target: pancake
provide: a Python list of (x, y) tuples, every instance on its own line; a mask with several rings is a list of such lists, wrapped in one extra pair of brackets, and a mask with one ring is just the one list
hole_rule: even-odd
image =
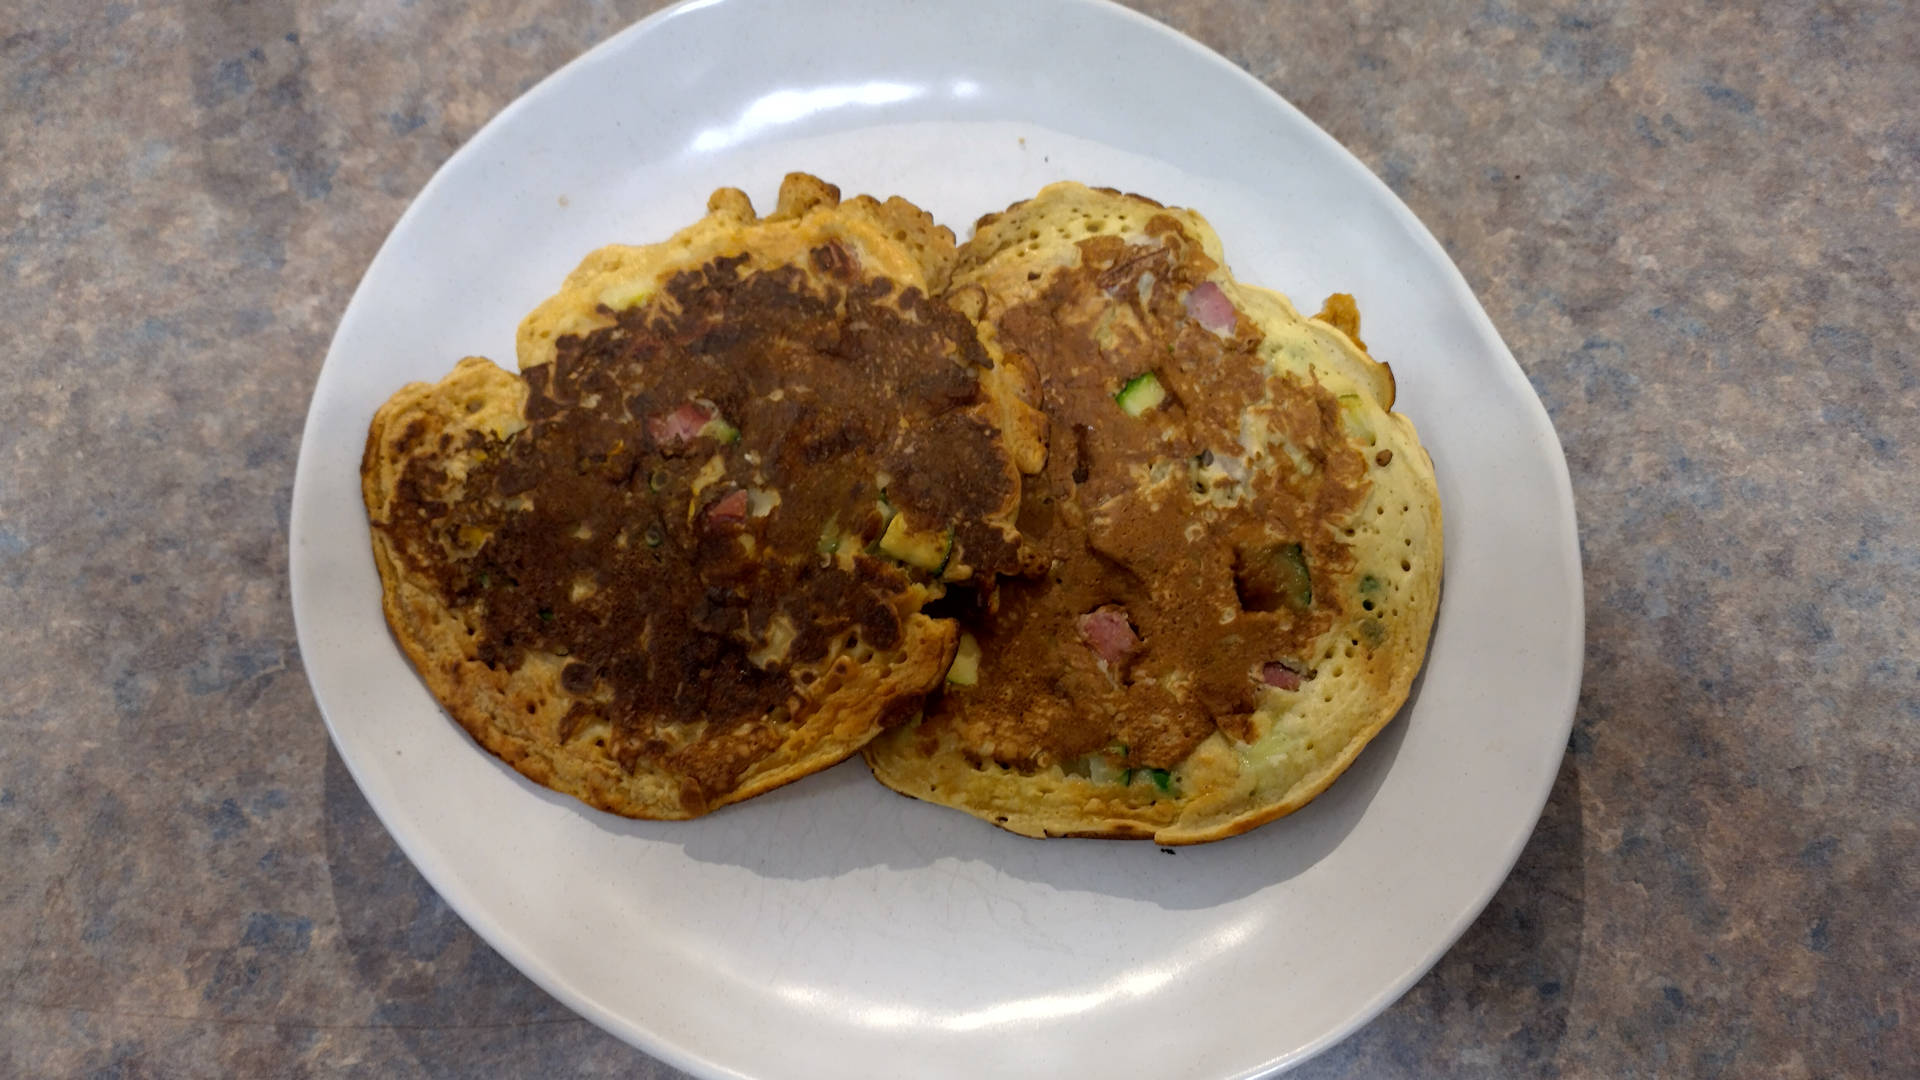
[(1014, 451), (998, 425), (1027, 407), (1007, 395), (970, 318), (932, 296), (951, 270), (953, 236), (904, 200), (840, 199), (836, 188), (798, 173), (783, 183), (777, 210), (761, 219), (740, 191), (716, 191), (705, 218), (664, 243), (597, 250), (519, 328), (520, 374), (469, 357), (438, 383), (406, 386), (374, 416), (363, 461), (363, 487), (389, 627), (433, 694), (472, 738), (533, 780), (619, 815), (665, 819), (694, 817), (836, 763), (918, 710), (955, 655), (957, 628), (920, 611), (953, 581), (983, 582), (1021, 566), (1016, 459), (1038, 461), (1038, 443)]
[(1305, 318), (1280, 294), (1236, 283), (1224, 266), (1218, 238), (1200, 215), (1116, 192), (1060, 183), (983, 220), (958, 255), (951, 291), (982, 308), (982, 331), (1016, 371), (1031, 373), (1051, 429), (1044, 471), (1026, 484), (1018, 526), (1049, 563), (1047, 574), (953, 606), (967, 630), (947, 686), (920, 721), (886, 734), (863, 751), (877, 779), (901, 793), (961, 809), (1022, 835), (1151, 838), (1163, 844), (1202, 843), (1238, 833), (1293, 811), (1330, 785), (1399, 709), (1422, 662), (1438, 602), (1442, 522), (1432, 466), (1409, 421), (1395, 412), (1392, 373), (1363, 350), (1353, 298), (1336, 294), (1317, 317)]

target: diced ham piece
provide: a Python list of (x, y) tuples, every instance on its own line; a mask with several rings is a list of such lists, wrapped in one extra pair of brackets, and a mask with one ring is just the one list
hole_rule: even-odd
[(687, 401), (665, 414), (652, 417), (647, 420), (648, 431), (656, 445), (664, 447), (682, 445), (692, 441), (715, 416), (715, 409), (698, 401)]
[(1302, 684), (1301, 674), (1285, 664), (1278, 662), (1266, 662), (1261, 669), (1261, 680), (1265, 683), (1283, 690), (1298, 690)]
[(1092, 650), (1112, 668), (1116, 668), (1141, 647), (1141, 642), (1128, 621), (1124, 609), (1109, 605), (1080, 616), (1078, 628)]
[(739, 525), (745, 521), (749, 507), (748, 491), (736, 488), (710, 505), (706, 513), (706, 518), (709, 524), (715, 526), (726, 526)]
[(1227, 335), (1232, 334), (1237, 322), (1237, 313), (1232, 303), (1218, 285), (1210, 281), (1201, 283), (1188, 293), (1185, 302), (1188, 313), (1206, 329), (1216, 334)]

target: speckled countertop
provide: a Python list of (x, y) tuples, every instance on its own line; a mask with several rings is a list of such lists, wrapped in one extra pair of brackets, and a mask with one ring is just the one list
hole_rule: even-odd
[[(1308, 1077), (1920, 1076), (1920, 601), (1920, 7), (1904, 3), (1208, 2), (1146, 5), (1284, 93), (1389, 181), (1455, 257), (1555, 418), (1579, 498), (1589, 624), (1584, 688), (1574, 735), (1540, 828), (1490, 908), (1429, 976), (1379, 1020), (1301, 1072)], [(287, 600), (287, 508), (303, 414), (332, 329), (375, 247), (432, 171), (502, 105), (565, 61), (649, 10), (646, 2), (64, 3), (18, 0), (0, 5), (0, 308), (11, 371), (0, 410), (0, 1076), (671, 1076), (535, 989), (463, 926), (397, 851), (333, 753), (305, 683)]]

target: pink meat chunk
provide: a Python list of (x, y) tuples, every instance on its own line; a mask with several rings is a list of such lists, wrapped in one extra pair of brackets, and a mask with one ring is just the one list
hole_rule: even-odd
[(745, 521), (749, 506), (748, 493), (742, 489), (737, 489), (720, 498), (710, 505), (706, 513), (707, 520), (711, 525), (718, 526), (738, 525)]
[(1231, 301), (1216, 283), (1210, 281), (1201, 283), (1189, 292), (1185, 302), (1188, 313), (1206, 329), (1217, 334), (1230, 334), (1237, 324), (1237, 312)]
[(1285, 690), (1298, 690), (1302, 684), (1302, 678), (1300, 674), (1287, 665), (1277, 661), (1265, 663), (1261, 669), (1261, 680), (1267, 684)]
[(1081, 616), (1078, 622), (1078, 628), (1092, 650), (1111, 667), (1117, 667), (1141, 647), (1141, 642), (1129, 622), (1124, 609), (1116, 606), (1108, 605)]
[(697, 401), (687, 401), (667, 413), (648, 418), (647, 429), (656, 444), (665, 447), (685, 444), (692, 441), (715, 416), (715, 409)]

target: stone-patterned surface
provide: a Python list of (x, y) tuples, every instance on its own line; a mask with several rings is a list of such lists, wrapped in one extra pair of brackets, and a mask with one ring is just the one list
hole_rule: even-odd
[[(1920, 733), (1920, 499), (1915, 495), (1920, 317), (1920, 8), (1899, 1), (1803, 3), (1213, 2), (1147, 5), (1283, 92), (1388, 179), (1456, 257), (1556, 418), (1580, 500), (1590, 618), (1586, 678), (1577, 728), (1540, 830), (1490, 909), (1437, 968), (1381, 1019), (1303, 1071), (1309, 1077), (1918, 1075)], [(0, 1041), (0, 1075), (674, 1076), (559, 1007), (483, 946), (413, 873), (331, 753), (304, 683), (286, 599), (286, 510), (302, 414), (330, 332), (362, 268), (413, 192), (486, 118), (548, 71), (648, 10), (647, 2), (63, 3), (11, 0), (0, 15), (0, 301), (13, 375), (0, 407)]]

